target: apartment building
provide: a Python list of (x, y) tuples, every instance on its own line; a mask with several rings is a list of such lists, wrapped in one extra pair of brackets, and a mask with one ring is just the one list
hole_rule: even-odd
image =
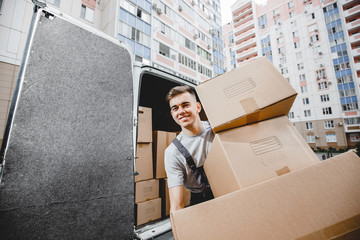
[(224, 38), (224, 48), (225, 66), (225, 70), (228, 71), (234, 70), (236, 68), (235, 51), (235, 45), (233, 27), (233, 23), (232, 21), (228, 23), (227, 23), (224, 25), (222, 27)]
[[(224, 72), (224, 60), (221, 21), (220, 4), (219, 0), (126, 0), (37, 0), (42, 3), (93, 27), (128, 44), (131, 48), (135, 61), (156, 67), (181, 77), (195, 83), (199, 83)], [(0, 142), (3, 135), (10, 105), (28, 33), (34, 6), (31, 0), (0, 0), (0, 58)], [(87, 39), (81, 39), (85, 44)]]
[(360, 38), (360, 10), (359, 1), (345, 0), (277, 0), (267, 1), (267, 5), (258, 5), (248, 0), (239, 0), (232, 7), (233, 27), (236, 49), (235, 57), (237, 65), (256, 56), (267, 56), (294, 88), (298, 92), (298, 96), (288, 116), (312, 148), (337, 148), (354, 147), (360, 140), (359, 84)]

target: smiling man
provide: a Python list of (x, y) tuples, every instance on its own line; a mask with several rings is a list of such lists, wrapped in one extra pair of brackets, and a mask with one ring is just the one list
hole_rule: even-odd
[[(196, 168), (202, 168), (214, 137), (211, 127), (209, 123), (201, 120), (199, 114), (201, 110), (201, 104), (197, 102), (194, 90), (187, 86), (178, 86), (171, 89), (167, 95), (166, 99), (170, 106), (171, 115), (176, 123), (181, 127), (182, 131), (176, 138), (191, 156)], [(170, 202), (170, 212), (184, 208), (183, 200), (184, 188), (185, 187), (191, 190), (191, 196), (190, 205), (194, 205), (202, 202), (211, 199), (212, 197), (204, 193), (203, 189), (194, 176), (193, 172), (182, 151), (173, 143), (165, 150), (165, 169), (167, 174)]]

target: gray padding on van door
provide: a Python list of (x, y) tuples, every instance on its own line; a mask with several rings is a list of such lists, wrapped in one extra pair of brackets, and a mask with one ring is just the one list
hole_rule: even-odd
[(6, 152), (4, 173), (0, 191), (0, 239), (132, 239), (134, 222), (133, 155), (132, 137), (133, 115), (132, 111), (133, 91), (130, 54), (123, 47), (59, 18), (52, 20), (42, 17), (37, 27), (18, 102)]

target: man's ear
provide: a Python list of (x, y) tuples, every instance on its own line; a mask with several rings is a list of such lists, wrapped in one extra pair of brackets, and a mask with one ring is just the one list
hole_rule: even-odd
[(197, 113), (200, 113), (202, 108), (201, 104), (198, 102), (197, 103)]

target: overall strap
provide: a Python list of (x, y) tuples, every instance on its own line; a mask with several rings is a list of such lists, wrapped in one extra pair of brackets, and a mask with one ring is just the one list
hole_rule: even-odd
[(188, 165), (193, 172), (196, 170), (196, 165), (190, 153), (189, 152), (180, 141), (176, 138), (173, 141), (174, 144), (180, 152), (185, 158)]

